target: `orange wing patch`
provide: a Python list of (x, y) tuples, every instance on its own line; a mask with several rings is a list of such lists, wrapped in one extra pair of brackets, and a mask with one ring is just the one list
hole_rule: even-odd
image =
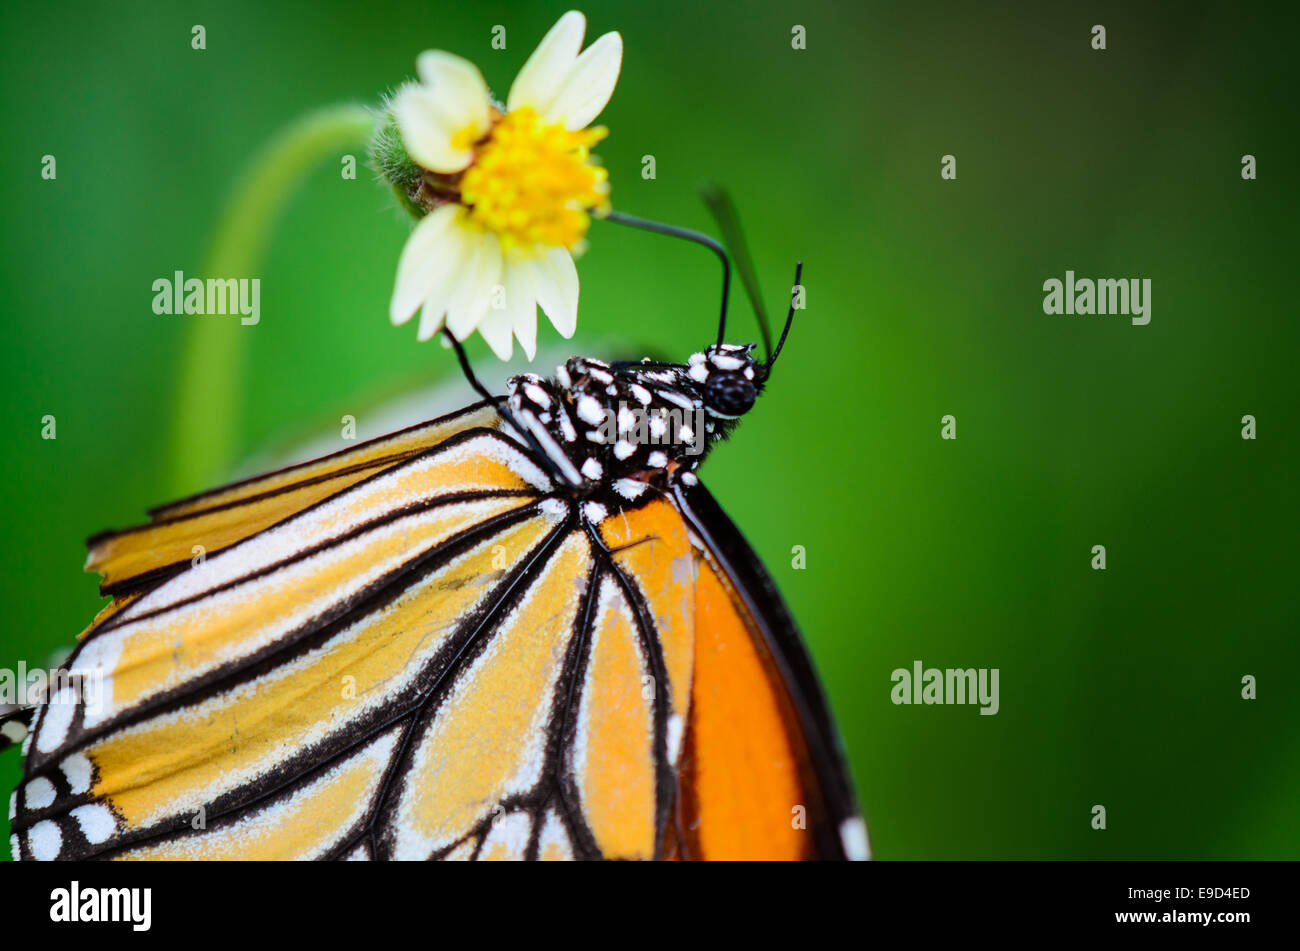
[(716, 860), (793, 860), (807, 858), (813, 850), (809, 832), (817, 794), (800, 781), (806, 756), (790, 700), (747, 613), (707, 559), (700, 557), (696, 599), (694, 677), (689, 724), (679, 781), (678, 828), (666, 851), (685, 853), (680, 857)]

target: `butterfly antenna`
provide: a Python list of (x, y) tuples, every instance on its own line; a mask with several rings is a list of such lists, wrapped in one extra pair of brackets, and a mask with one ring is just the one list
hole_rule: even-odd
[(603, 219), (627, 226), (687, 240), (701, 245), (709, 249), (719, 258), (723, 270), (718, 341), (722, 342), (726, 324), (731, 276), (731, 265), (726, 250), (719, 242), (703, 233), (632, 216), (617, 212), (611, 212)]
[[(734, 205), (727, 192), (718, 186), (714, 185), (704, 189), (703, 198), (719, 227), (724, 242), (733, 257), (742, 283), (756, 315), (763, 341), (768, 365), (774, 360), (768, 319), (760, 296), (756, 274)], [(719, 328), (718, 345), (723, 343), (723, 328)]]
[(802, 261), (797, 261), (794, 280), (791, 295), (791, 301), (787, 317), (782, 332), (775, 349), (771, 356), (762, 367), (762, 377), (765, 382), (770, 376), (771, 370), (783, 347), (791, 328), (796, 308), (796, 303), (801, 287)]

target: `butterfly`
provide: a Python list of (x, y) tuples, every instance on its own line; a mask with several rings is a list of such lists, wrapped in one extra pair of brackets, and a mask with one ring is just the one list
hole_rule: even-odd
[[(867, 840), (828, 707), (790, 614), (758, 557), (697, 476), (698, 465), (754, 404), (790, 331), (794, 300), (778, 345), (760, 361), (749, 344), (713, 343), (683, 363), (572, 358), (551, 376), (515, 375), (500, 398), (479, 384), (459, 343), (447, 337), (482, 400), (443, 417), (319, 458), (154, 508), (146, 524), (90, 538), (87, 568), (103, 574), (102, 593), (111, 597), (64, 666), (80, 676), (37, 707), (4, 716), (11, 740), (26, 729), (24, 777), (11, 802), (12, 852), (18, 859), (834, 859), (867, 857)], [(719, 244), (694, 233), (626, 218), (626, 223), (688, 237), (721, 252), (725, 301), (731, 271)]]

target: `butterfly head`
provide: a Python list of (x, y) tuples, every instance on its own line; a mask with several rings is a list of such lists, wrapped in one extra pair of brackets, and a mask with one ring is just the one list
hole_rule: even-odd
[(698, 394), (707, 413), (717, 420), (735, 420), (749, 411), (753, 406), (762, 388), (765, 366), (753, 356), (754, 344), (740, 345), (721, 344), (708, 347), (705, 351), (693, 354), (688, 361), (688, 376), (698, 384)]

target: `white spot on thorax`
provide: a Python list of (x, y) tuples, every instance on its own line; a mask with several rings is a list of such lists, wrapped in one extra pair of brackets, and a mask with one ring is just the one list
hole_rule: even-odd
[(554, 498), (548, 498), (539, 503), (539, 510), (543, 516), (553, 520), (559, 521), (567, 514), (568, 508), (562, 500)]
[(660, 390), (658, 393), (660, 397), (676, 405), (685, 409), (695, 409), (697, 405), (695, 401), (673, 390)]
[(604, 410), (600, 402), (593, 397), (585, 394), (578, 398), (576, 406), (578, 416), (586, 422), (592, 425), (599, 425), (604, 419)]
[(648, 489), (647, 484), (638, 480), (627, 478), (617, 480), (614, 484), (614, 489), (621, 496), (627, 499), (632, 500), (636, 499)]

